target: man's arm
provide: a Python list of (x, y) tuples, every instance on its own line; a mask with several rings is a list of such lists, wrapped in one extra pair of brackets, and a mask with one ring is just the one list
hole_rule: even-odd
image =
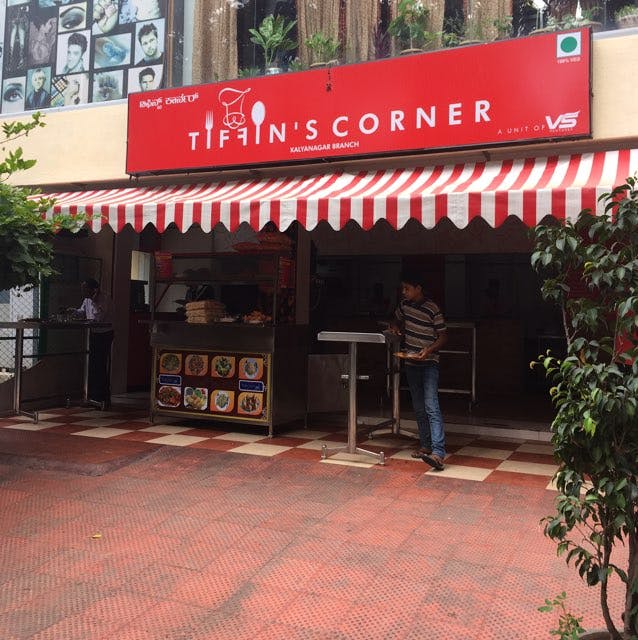
[(430, 354), (438, 352), (447, 342), (447, 329), (439, 332), (436, 340), (432, 344), (424, 348), (414, 357), (419, 360), (426, 359)]

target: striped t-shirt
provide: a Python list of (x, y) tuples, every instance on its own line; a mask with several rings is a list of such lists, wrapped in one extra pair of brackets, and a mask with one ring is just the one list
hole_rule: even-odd
[[(404, 347), (407, 351), (418, 351), (434, 343), (441, 332), (446, 330), (445, 320), (439, 307), (435, 302), (427, 299), (419, 303), (407, 301), (401, 301), (395, 312), (395, 316), (402, 326)], [(431, 353), (425, 361), (439, 362), (439, 357), (438, 353)]]

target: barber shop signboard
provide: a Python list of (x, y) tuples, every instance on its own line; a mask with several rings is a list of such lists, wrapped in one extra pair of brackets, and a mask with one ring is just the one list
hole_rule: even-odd
[(591, 136), (590, 93), (591, 46), (589, 29), (580, 29), (364, 63), (174, 89), (138, 93), (129, 96), (127, 172), (134, 175), (182, 170), (186, 171), (318, 160), (325, 158), (383, 155)]

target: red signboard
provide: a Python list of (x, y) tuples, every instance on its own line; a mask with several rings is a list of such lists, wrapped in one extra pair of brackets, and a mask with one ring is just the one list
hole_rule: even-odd
[(590, 114), (590, 30), (579, 29), (351, 65), (129, 95), (127, 173), (132, 174), (291, 162), (349, 156), (364, 156), (477, 146), (591, 135)]

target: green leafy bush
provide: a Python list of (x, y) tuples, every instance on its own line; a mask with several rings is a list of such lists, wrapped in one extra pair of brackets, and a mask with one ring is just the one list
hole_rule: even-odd
[[(543, 225), (536, 228), (532, 265), (543, 278), (542, 295), (562, 308), (568, 355), (560, 361), (550, 353), (540, 355), (535, 364), (544, 368), (553, 385), (550, 392), (557, 410), (552, 426), (552, 443), (560, 465), (555, 479), (559, 494), (556, 500), (556, 513), (544, 519), (545, 534), (557, 543), (557, 552), (573, 564), (587, 585), (599, 587), (602, 615), (613, 640), (636, 640), (638, 635), (638, 196), (636, 178), (629, 178), (625, 184), (602, 196), (605, 214), (595, 217), (586, 210), (580, 213), (575, 223)], [(608, 594), (609, 578), (616, 575), (625, 587), (624, 607), (617, 618), (609, 609)], [(620, 617), (623, 621), (623, 629), (615, 627)]]

